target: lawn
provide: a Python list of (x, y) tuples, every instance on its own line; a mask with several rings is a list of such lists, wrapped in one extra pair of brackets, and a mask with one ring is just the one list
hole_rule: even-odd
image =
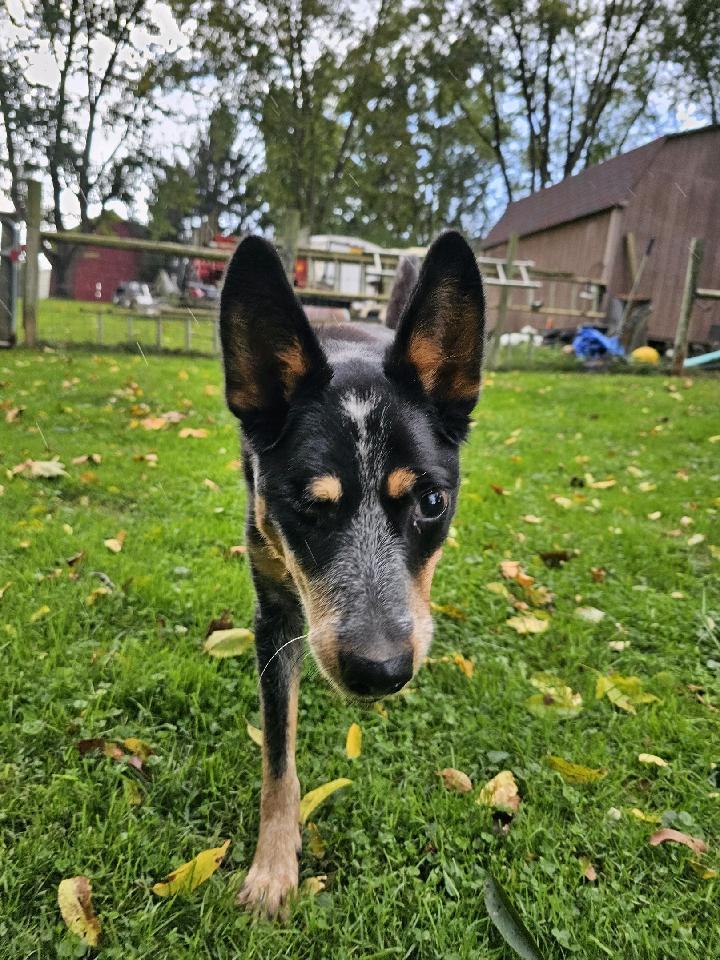
[[(486, 871), (502, 884), (546, 958), (718, 958), (720, 839), (720, 526), (719, 380), (539, 373), (497, 374), (487, 383), (466, 450), (460, 510), (435, 581), (436, 637), (431, 657), (408, 692), (385, 702), (382, 712), (345, 705), (317, 678), (307, 678), (301, 693), (298, 764), (303, 791), (345, 775), (354, 781), (313, 814), (325, 850), (305, 839), (300, 878), (327, 876), (325, 891), (301, 896), (286, 926), (254, 923), (232, 903), (253, 851), (258, 818), (259, 752), (245, 725), (259, 723), (253, 658), (212, 659), (201, 650), (208, 622), (228, 609), (237, 626), (252, 626), (253, 597), (242, 545), (244, 498), (238, 471), (236, 428), (221, 404), (219, 366), (211, 361), (172, 357), (20, 351), (0, 355), (0, 590), (0, 745), (0, 958), (82, 957), (85, 948), (63, 925), (55, 899), (61, 879), (86, 874), (103, 928), (101, 958), (127, 960), (325, 958), (511, 958), (482, 903)], [(233, 841), (223, 866), (193, 894), (162, 900), (150, 888), (176, 866), (228, 838)], [(573, 719), (558, 718), (552, 702), (532, 713), (525, 702), (537, 691), (529, 680), (544, 670), (557, 674), (584, 702)], [(522, 803), (509, 825), (476, 801), (480, 788), (502, 770), (513, 771)], [(595, 695), (598, 679), (611, 672), (637, 677), (656, 700), (625, 710)], [(114, 742), (141, 737), (154, 751), (141, 774), (125, 760), (77, 751), (78, 740), (101, 737)], [(607, 773), (589, 784), (571, 784), (547, 762), (552, 755)], [(523, 596), (547, 626), (542, 633), (520, 634), (509, 624)], [(702, 856), (677, 843), (648, 844), (662, 826), (706, 840)], [(51, 479), (12, 471), (25, 460), (62, 461), (67, 475)], [(473, 779), (472, 794), (447, 791), (436, 771), (456, 767)], [(535, 580), (529, 592), (500, 572), (503, 560), (516, 560)], [(363, 728), (363, 754), (352, 762), (345, 755), (346, 732), (353, 721)], [(568, 550), (568, 562), (548, 567), (539, 553)], [(182, 421), (146, 431), (169, 410), (184, 414)], [(667, 767), (639, 761), (640, 753), (663, 758)], [(598, 879), (584, 878), (590, 860)]]

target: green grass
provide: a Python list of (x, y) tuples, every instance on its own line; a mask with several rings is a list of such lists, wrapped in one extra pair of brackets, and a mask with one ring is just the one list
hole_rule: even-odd
[[(244, 721), (259, 722), (252, 658), (214, 661), (200, 651), (208, 620), (229, 607), (237, 625), (251, 625), (253, 598), (245, 558), (227, 551), (242, 541), (244, 498), (236, 466), (237, 432), (221, 403), (218, 366), (210, 360), (19, 351), (0, 355), (1, 402), (25, 411), (0, 429), (0, 587), (9, 580), (0, 611), (0, 958), (80, 957), (84, 949), (63, 927), (55, 901), (58, 882), (81, 873), (91, 878), (104, 932), (102, 959), (253, 958), (509, 958), (482, 905), (482, 881), (487, 869), (502, 883), (547, 957), (693, 960), (720, 956), (717, 934), (719, 881), (702, 879), (689, 868), (692, 852), (680, 845), (648, 846), (654, 827), (628, 813), (638, 807), (709, 843), (703, 863), (720, 869), (719, 715), (707, 705), (720, 706), (719, 478), (718, 380), (698, 380), (671, 393), (664, 378), (500, 373), (486, 389), (464, 457), (464, 478), (453, 546), (448, 546), (435, 580), (434, 600), (463, 609), (464, 621), (438, 613), (433, 657), (460, 652), (476, 663), (470, 680), (451, 661), (424, 667), (408, 694), (386, 702), (387, 717), (339, 702), (319, 678), (306, 681), (301, 694), (298, 765), (304, 790), (343, 775), (355, 781), (314, 816), (327, 848), (321, 860), (304, 848), (300, 877), (328, 875), (326, 892), (299, 901), (287, 926), (253, 923), (233, 907), (233, 895), (252, 856), (258, 818), (259, 756)], [(487, 588), (505, 558), (517, 559), (557, 596), (548, 631), (521, 637), (505, 624), (513, 608)], [(443, 788), (435, 771), (448, 765), (466, 771), (477, 789), (503, 768), (514, 771), (523, 803), (506, 836), (494, 832), (491, 811)], [(228, 837), (234, 840), (225, 865), (191, 896), (161, 901), (149, 888), (175, 866)], [(574, 721), (535, 717), (525, 709), (532, 673), (552, 669), (584, 697), (584, 710)], [(78, 739), (140, 737), (154, 746), (150, 779), (140, 782), (127, 765), (77, 752)], [(627, 714), (593, 697), (597, 674), (611, 670), (639, 676), (661, 701)], [(583, 787), (566, 784), (544, 761), (549, 753), (609, 771), (603, 781)], [(54, 480), (4, 476), (18, 462), (59, 455), (69, 476)], [(149, 414), (186, 412), (186, 420), (155, 434), (135, 424)], [(344, 758), (345, 731), (353, 720), (364, 728), (363, 755), (353, 763)], [(545, 568), (537, 552), (557, 548), (580, 551), (565, 567)], [(618, 480), (609, 490), (572, 487), (570, 478), (587, 474)], [(598, 626), (578, 620), (574, 609), (590, 604), (606, 612)], [(580, 856), (590, 857), (600, 877), (594, 885), (581, 878)], [(641, 751), (668, 759), (666, 770), (639, 764)], [(125, 529), (124, 549), (113, 555), (102, 542)], [(87, 603), (103, 573), (116, 589)], [(205, 439), (179, 439), (184, 426), (208, 430)], [(102, 464), (71, 464), (74, 456), (101, 453)], [(144, 803), (129, 804), (129, 782), (139, 784)], [(553, 493), (575, 500), (568, 510), (551, 500)], [(82, 549), (86, 557), (72, 568), (64, 561)], [(701, 685), (706, 703), (699, 702), (686, 684)], [(620, 638), (630, 644), (619, 653), (607, 645)], [(606, 569), (605, 582), (595, 582), (592, 567)], [(157, 452), (157, 467), (136, 457)]]

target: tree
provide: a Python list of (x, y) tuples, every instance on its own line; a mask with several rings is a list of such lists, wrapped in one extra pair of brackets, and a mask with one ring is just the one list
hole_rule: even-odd
[[(102, 207), (112, 199), (129, 200), (148, 156), (148, 134), (157, 109), (157, 97), (168, 68), (167, 57), (178, 38), (160, 41), (156, 8), (147, 0), (60, 0), (33, 0), (27, 4), (23, 21), (13, 19), (5, 4), (0, 23), (0, 107), (3, 132), (4, 158), (9, 170), (11, 195), (18, 211), (22, 204), (21, 180), (32, 171), (48, 177), (53, 195), (51, 218), (57, 230), (64, 230), (69, 222), (62, 208), (65, 193), (73, 195), (81, 229), (89, 228), (93, 204)], [(61, 290), (74, 249), (66, 246), (50, 253)]]
[(689, 83), (691, 97), (698, 102), (701, 108), (706, 108), (711, 123), (720, 124), (720, 3), (716, 0), (683, 0), (677, 20), (673, 19), (669, 24), (666, 36), (666, 54), (680, 64)]
[(509, 200), (517, 189), (533, 192), (621, 149), (640, 118), (649, 114), (649, 99), (662, 59), (658, 54), (662, 41), (664, 6), (657, 0), (484, 0), (458, 12), (445, 29), (447, 78), (454, 86), (458, 102), (479, 142), (493, 150)]

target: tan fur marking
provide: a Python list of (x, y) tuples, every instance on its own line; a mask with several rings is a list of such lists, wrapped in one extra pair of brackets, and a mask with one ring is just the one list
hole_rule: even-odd
[(399, 468), (394, 470), (388, 475), (387, 482), (387, 489), (388, 495), (392, 498), (399, 498), (409, 493), (418, 479), (418, 475), (413, 471), (408, 468)]
[(408, 350), (408, 359), (416, 369), (421, 383), (426, 392), (431, 392), (435, 384), (437, 372), (443, 360), (443, 353), (442, 346), (438, 341), (416, 333), (411, 339)]
[(285, 388), (285, 398), (289, 398), (298, 380), (307, 373), (309, 369), (307, 359), (298, 340), (294, 339), (290, 345), (278, 353), (277, 357), (281, 366), (280, 374)]
[(432, 581), (435, 569), (442, 554), (440, 547), (429, 559), (413, 580), (410, 598), (410, 610), (413, 621), (413, 629), (411, 638), (414, 672), (418, 669), (429, 649), (432, 638), (433, 627), (429, 604)]
[(335, 476), (330, 474), (314, 478), (308, 486), (308, 492), (310, 496), (317, 500), (339, 502), (342, 495), (342, 486), (340, 480)]

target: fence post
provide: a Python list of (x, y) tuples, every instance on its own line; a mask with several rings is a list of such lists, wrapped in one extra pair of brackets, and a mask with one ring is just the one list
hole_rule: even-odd
[(192, 320), (190, 316), (186, 314), (185, 319), (185, 351), (190, 352), (192, 345)]
[(690, 321), (697, 288), (698, 277), (703, 258), (704, 248), (704, 240), (697, 238), (691, 238), (689, 246), (689, 256), (676, 334), (672, 361), (671, 374), (677, 376), (682, 374), (684, 362), (687, 356), (687, 350)]
[(34, 180), (27, 181), (26, 250), (23, 307), (23, 325), (25, 346), (36, 347), (37, 339), (37, 308), (39, 292), (39, 267), (41, 212), (41, 182)]
[[(492, 369), (495, 365), (501, 337), (506, 319), (509, 294), (509, 288), (501, 285), (496, 316), (496, 323), (489, 343), (486, 363), (487, 367)], [(506, 279), (511, 279), (513, 268), (513, 264), (517, 254), (518, 240), (517, 234), (510, 234), (506, 253), (505, 274)]]

